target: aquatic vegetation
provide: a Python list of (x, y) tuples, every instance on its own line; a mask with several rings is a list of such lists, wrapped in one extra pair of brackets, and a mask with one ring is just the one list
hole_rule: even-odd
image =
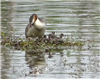
[(1, 37), (3, 37), (5, 35), (2, 31), (1, 33)]
[[(15, 38), (11, 37), (13, 38), (5, 37), (5, 35), (2, 31), (1, 34), (2, 37), (1, 40), (2, 38), (1, 45), (8, 47), (13, 47), (18, 50), (26, 50), (24, 49), (33, 50), (43, 50), (47, 51), (52, 52), (56, 49), (58, 49), (64, 46), (64, 47), (67, 46), (79, 46), (80, 47), (84, 45), (84, 43), (80, 41), (77, 41), (79, 40), (72, 42), (70, 39), (69, 41), (69, 37), (65, 38), (61, 38), (65, 35), (64, 34), (60, 34), (59, 37), (53, 34), (55, 34), (53, 31), (51, 35), (50, 33), (47, 38), (47, 35), (45, 35), (40, 39), (37, 38), (36, 40), (23, 40), (20, 36)], [(68, 51), (67, 55), (69, 56), (70, 54)], [(67, 40), (64, 40), (65, 39)], [(48, 49), (50, 50), (47, 50)]]

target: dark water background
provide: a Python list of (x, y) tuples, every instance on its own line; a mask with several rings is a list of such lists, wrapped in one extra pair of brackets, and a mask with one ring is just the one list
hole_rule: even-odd
[[(29, 79), (34, 78), (41, 79), (58, 78), (63, 79), (72, 78), (77, 79), (84, 78), (88, 78), (99, 79), (100, 75), (100, 8), (100, 1), (94, 0), (90, 1), (86, 0), (74, 1), (76, 0), (69, 1), (71, 0), (61, 0), (55, 1), (57, 0), (52, 1), (48, 0), (39, 0), (41, 1), (35, 0), (28, 0), (27, 2), (23, 1), (17, 1), (13, 2), (9, 1), (2, 1), (1, 4), (1, 27), (2, 31), (6, 34), (7, 37), (11, 37), (15, 36), (16, 37), (22, 35), (23, 38), (25, 38), (24, 31), (25, 33), (25, 28), (28, 23), (30, 15), (34, 13), (36, 13), (39, 17), (43, 17), (47, 23), (45, 35), (47, 35), (53, 31), (55, 31), (57, 36), (58, 35), (63, 32), (65, 38), (69, 37), (71, 40), (73, 37), (74, 41), (78, 41), (77, 40), (84, 42), (85, 44), (82, 48), (76, 47), (66, 47), (61, 50), (57, 50), (50, 53), (43, 52), (39, 51), (30, 53), (25, 51), (20, 50), (16, 50), (13, 48), (11, 49), (4, 46), (2, 46), (1, 51), (1, 63), (2, 63), (1, 67), (2, 67), (1, 71), (2, 79)], [(69, 52), (71, 52), (69, 58), (66, 54)]]

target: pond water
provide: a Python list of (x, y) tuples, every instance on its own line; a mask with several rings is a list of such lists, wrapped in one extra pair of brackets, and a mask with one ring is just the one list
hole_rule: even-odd
[[(15, 37), (22, 36), (24, 40), (25, 36), (25, 28), (27, 25), (31, 14), (36, 13), (39, 17), (43, 17), (45, 20), (47, 25), (45, 35), (47, 35), (54, 31), (55, 31), (57, 36), (61, 33), (65, 34), (63, 39), (67, 40), (65, 39), (68, 37), (72, 42), (77, 41), (82, 41), (84, 44), (81, 48), (77, 46), (63, 46), (58, 49), (55, 49), (55, 51), (49, 52), (38, 50), (40, 51), (28, 50), (29, 51), (25, 50), (24, 51), (15, 49), (13, 47), (11, 48), (2, 45), (1, 48), (1, 68), (2, 66), (1, 73), (1, 79), (35, 79), (33, 78), (40, 79), (54, 79), (58, 78), (63, 79), (82, 79), (84, 78), (91, 79), (89, 78), (98, 79), (100, 78), (100, 8), (99, 10), (100, 5), (100, 1), (94, 0), (95, 1), (85, 0), (39, 0), (41, 1), (36, 0), (32, 1), (33, 0), (23, 1), (23, 2), (19, 0), (12, 2), (8, 0), (6, 0), (1, 2), (1, 28), (4, 33), (5, 33), (6, 37), (11, 37), (9, 38)], [(70, 56), (68, 56), (68, 51), (70, 54)]]

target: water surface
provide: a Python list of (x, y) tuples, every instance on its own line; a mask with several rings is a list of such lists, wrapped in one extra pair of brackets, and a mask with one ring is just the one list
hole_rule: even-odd
[[(25, 28), (29, 22), (29, 18), (31, 14), (36, 13), (39, 17), (43, 17), (46, 21), (47, 24), (46, 29), (45, 35), (47, 35), (53, 31), (55, 31), (57, 36), (58, 35), (63, 32), (65, 41), (67, 37), (74, 42), (75, 41), (80, 41), (84, 42), (85, 45), (80, 48), (76, 46), (75, 47), (69, 46), (62, 47), (51, 52), (40, 51), (28, 50), (30, 51), (15, 50), (14, 48), (10, 48), (3, 46), (2, 47), (1, 53), (2, 65), (1, 73), (2, 75), (2, 79), (29, 79), (34, 78), (41, 79), (48, 78), (46, 79), (53, 78), (66, 78), (64, 79), (71, 78), (88, 78), (99, 79), (100, 75), (100, 36), (100, 12), (99, 8), (100, 4), (100, 1), (69, 1), (71, 0), (67, 1), (62, 0), (56, 1), (43, 0), (39, 1), (35, 0), (34, 1), (28, 0), (27, 2), (17, 1), (16, 2), (4, 1), (1, 2), (1, 11), (2, 15), (1, 20), (1, 27), (2, 31), (6, 34), (6, 37), (17, 37), (21, 35), (22, 35), (23, 39), (25, 38)], [(68, 58), (67, 53), (70, 52), (70, 56)]]

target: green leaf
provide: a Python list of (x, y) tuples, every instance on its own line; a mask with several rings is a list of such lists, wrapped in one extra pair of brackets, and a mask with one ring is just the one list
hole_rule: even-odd
[(1, 36), (4, 36), (5, 35), (2, 31), (1, 34)]
[(54, 50), (55, 49), (51, 49), (50, 52), (53, 52)]
[(20, 37), (19, 40), (22, 40)]
[(6, 43), (5, 46), (10, 46), (10, 43)]

